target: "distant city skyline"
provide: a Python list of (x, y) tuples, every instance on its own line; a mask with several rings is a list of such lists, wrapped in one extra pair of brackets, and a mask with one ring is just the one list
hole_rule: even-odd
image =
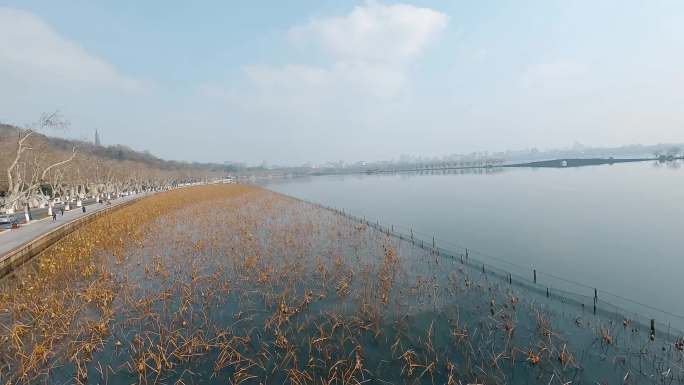
[(108, 144), (121, 144), (168, 159), (219, 163), (229, 158), (250, 164), (298, 164), (314, 162), (392, 159), (403, 153), (426, 155), (533, 148), (565, 148), (577, 141), (592, 147), (684, 142), (684, 117), (681, 110), (684, 91), (684, 2), (668, 0), (640, 1), (518, 1), (446, 2), (433, 0), (334, 2), (306, 0), (290, 4), (210, 1), (201, 4), (153, 1), (125, 5), (97, 1), (73, 4), (36, 0), (9, 0), (0, 9), (0, 121), (21, 126), (37, 119), (41, 112), (58, 109), (72, 122), (68, 137), (91, 139), (95, 128), (106, 135)]
[(320, 162), (306, 161), (299, 164), (285, 164), (281, 163), (271, 164), (264, 162), (257, 164), (248, 164), (243, 162), (226, 160), (221, 163), (225, 165), (240, 167), (264, 167), (268, 168), (309, 167), (313, 168), (328, 167), (345, 167), (372, 164), (432, 163), (446, 162), (473, 159), (483, 159), (487, 158), (510, 161), (546, 160), (568, 158), (607, 158), (611, 157), (620, 158), (647, 157), (655, 158), (660, 155), (681, 157), (684, 153), (684, 143), (636, 144), (613, 147), (595, 147), (582, 145), (578, 141), (571, 146), (565, 148), (543, 149), (531, 148), (518, 150), (512, 149), (501, 151), (484, 151), (465, 153), (439, 154), (426, 155), (404, 154), (385, 159), (358, 159), (349, 161), (339, 160), (332, 160)]

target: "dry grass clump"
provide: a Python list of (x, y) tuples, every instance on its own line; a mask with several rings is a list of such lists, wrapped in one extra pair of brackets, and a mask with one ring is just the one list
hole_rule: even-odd
[[(262, 384), (276, 383), (303, 384), (422, 383), (437, 384), (580, 383), (599, 378), (622, 378), (622, 370), (634, 372), (634, 359), (617, 360), (625, 352), (619, 349), (632, 335), (602, 334), (600, 324), (580, 329), (573, 320), (560, 317), (528, 292), (520, 291), (427, 251), (336, 214), (254, 187), (232, 185), (198, 187), (163, 193), (121, 209), (86, 226), (62, 240), (32, 263), (2, 282), (0, 298), (0, 383), (52, 382), (125, 384), (200, 383)], [(650, 363), (654, 353), (644, 353), (640, 359)], [(662, 369), (662, 360), (644, 373)], [(600, 364), (613, 356), (614, 367)], [(676, 369), (667, 376), (682, 376)], [(680, 351), (674, 343), (673, 357)]]

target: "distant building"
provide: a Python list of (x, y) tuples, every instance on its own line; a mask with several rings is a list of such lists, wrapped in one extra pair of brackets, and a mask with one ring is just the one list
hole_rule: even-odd
[(96, 128), (94, 138), (94, 142), (95, 146), (101, 146), (101, 143), (98, 130)]

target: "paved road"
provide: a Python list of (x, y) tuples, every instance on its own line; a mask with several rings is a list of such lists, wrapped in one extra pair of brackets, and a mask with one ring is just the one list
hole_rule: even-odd
[[(42, 208), (32, 208), (30, 212), (33, 220), (39, 220), (44, 218), (48, 216), (48, 207)], [(25, 219), (23, 208), (19, 208), (19, 210), (14, 214), (13, 214), (15, 218), (21, 222), (23, 222)], [(82, 201), (84, 206), (88, 206), (92, 204), (96, 203), (93, 197)], [(60, 212), (60, 208), (64, 206), (64, 204), (54, 204), (53, 210), (59, 214)], [(80, 210), (80, 207), (77, 208), (75, 202), (72, 202), (71, 206), (73, 210), (77, 209)]]
[[(8, 230), (0, 232), (0, 258), (8, 252), (31, 241), (36, 238), (63, 224), (78, 218), (103, 209), (108, 205), (91, 202), (91, 204), (86, 206), (86, 213), (83, 213), (80, 207), (75, 207), (70, 211), (65, 211), (64, 215), (59, 214), (59, 210), (57, 208), (57, 221), (47, 218), (32, 221), (29, 225), (22, 225), (17, 229)], [(133, 195), (116, 199), (111, 201), (114, 206), (150, 193), (140, 193), (142, 194)], [(14, 215), (23, 220), (23, 211)], [(34, 212), (34, 219), (36, 217)]]

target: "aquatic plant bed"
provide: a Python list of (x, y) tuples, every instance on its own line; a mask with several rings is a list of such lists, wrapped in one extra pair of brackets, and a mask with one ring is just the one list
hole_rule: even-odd
[(460, 263), (333, 212), (259, 188), (240, 185), (199, 186), (162, 193), (111, 213), (75, 231), (0, 282), (0, 383), (201, 384), (657, 384), (681, 383), (684, 377), (682, 336), (650, 335), (649, 330), (619, 316), (597, 315)]

